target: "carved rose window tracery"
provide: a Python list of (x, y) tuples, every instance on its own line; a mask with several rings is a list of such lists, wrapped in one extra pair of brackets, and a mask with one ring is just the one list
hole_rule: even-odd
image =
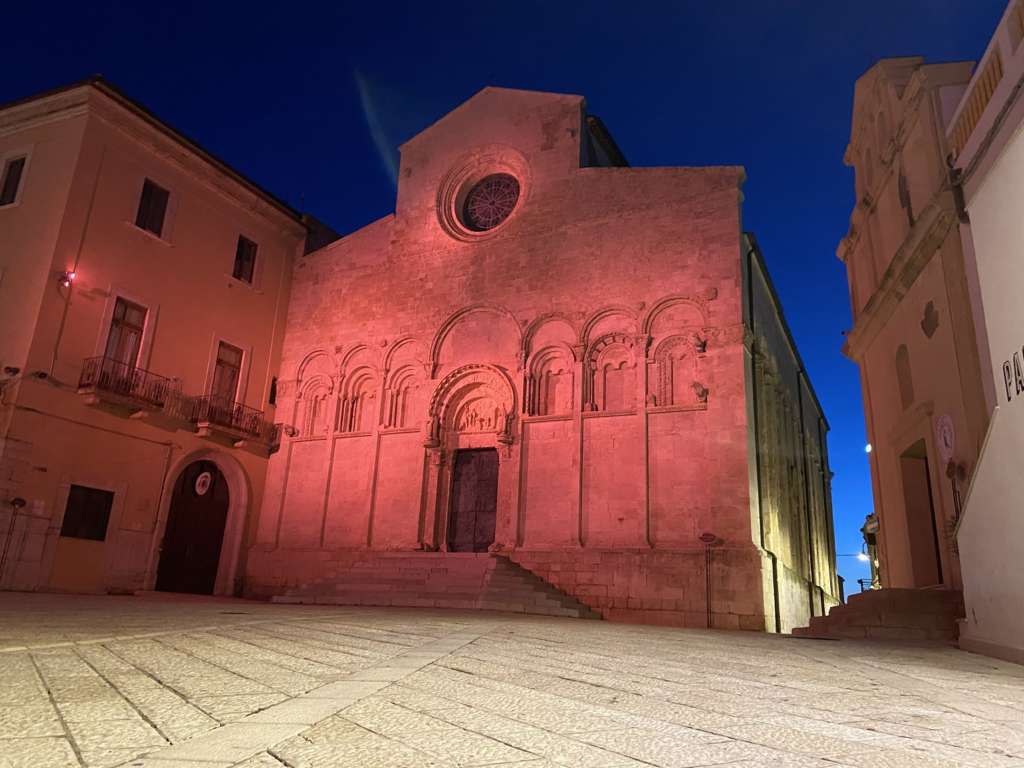
[(487, 176), (475, 184), (466, 195), (462, 215), (464, 225), (473, 231), (482, 232), (492, 229), (505, 221), (512, 212), (519, 198), (520, 188), (518, 180), (509, 174), (500, 173)]

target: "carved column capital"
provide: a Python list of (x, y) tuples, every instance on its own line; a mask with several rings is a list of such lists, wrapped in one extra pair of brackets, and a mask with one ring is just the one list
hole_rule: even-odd
[(633, 337), (633, 341), (636, 349), (635, 353), (637, 358), (643, 358), (647, 355), (652, 339), (651, 335), (639, 334)]

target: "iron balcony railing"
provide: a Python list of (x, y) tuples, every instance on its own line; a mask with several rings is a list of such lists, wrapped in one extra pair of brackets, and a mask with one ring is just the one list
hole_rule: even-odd
[(144, 369), (107, 357), (96, 357), (85, 359), (79, 382), (79, 389), (89, 389), (110, 393), (158, 408), (163, 407), (174, 387), (174, 383), (171, 379), (157, 375)]
[(185, 422), (193, 424), (196, 422), (196, 407), (197, 398), (183, 393), (177, 390), (174, 390), (168, 393), (163, 409), (165, 415), (170, 418), (176, 421)]
[(215, 395), (207, 395), (194, 399), (194, 422), (214, 425), (234, 430), (271, 445), (278, 441), (278, 426), (266, 420), (262, 411)]

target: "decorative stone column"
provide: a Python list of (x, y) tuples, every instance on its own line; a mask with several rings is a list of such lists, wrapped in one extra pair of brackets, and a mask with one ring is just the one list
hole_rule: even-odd
[(519, 516), (520, 512), (519, 495), (520, 491), (521, 441), (513, 441), (509, 434), (507, 442), (499, 440), (497, 450), (499, 464), (498, 475), (498, 491), (495, 533), (495, 540), (490, 551), (499, 551), (515, 549), (517, 542), (517, 535), (520, 525)]
[(445, 452), (441, 450), (439, 446), (432, 446), (428, 444), (426, 448), (426, 469), (427, 475), (421, 513), (420, 538), (423, 549), (430, 551), (440, 550), (444, 539), (439, 532), (439, 511), (441, 504), (442, 489), (441, 484), (447, 462)]

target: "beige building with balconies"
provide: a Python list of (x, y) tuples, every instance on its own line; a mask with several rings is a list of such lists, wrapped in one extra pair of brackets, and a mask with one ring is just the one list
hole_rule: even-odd
[(275, 384), (293, 257), (302, 253), (311, 231), (325, 232), (99, 79), (0, 107), (0, 503), (0, 589), (120, 591), (155, 588), (232, 595), (240, 583), (253, 512), (260, 507), (267, 456), (276, 448)]

